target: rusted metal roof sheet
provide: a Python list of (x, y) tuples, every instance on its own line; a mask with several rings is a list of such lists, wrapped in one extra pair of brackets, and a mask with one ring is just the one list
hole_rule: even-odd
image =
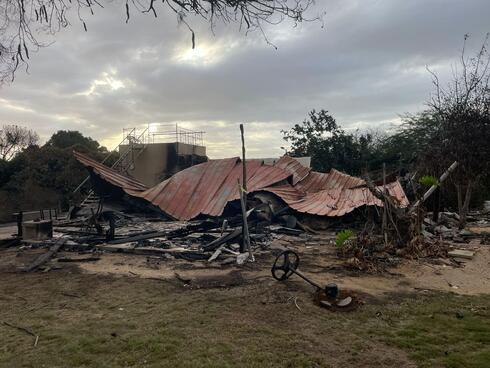
[(339, 171), (333, 169), (328, 173), (323, 173), (311, 171), (307, 177), (296, 185), (294, 186), (298, 189), (306, 193), (314, 193), (322, 190), (333, 189), (347, 189), (363, 185), (366, 183), (362, 179), (348, 175)]
[[(264, 190), (275, 194), (285, 201), (289, 206), (299, 212), (323, 216), (342, 216), (361, 206), (370, 206), (375, 205), (381, 207), (383, 206), (382, 202), (371, 193), (367, 187), (361, 187), (357, 186), (353, 188), (343, 188), (342, 185), (349, 182), (345, 180), (341, 180), (337, 182), (338, 187), (325, 189), (306, 193), (293, 186), (287, 185), (266, 188)], [(406, 207), (409, 203), (401, 186), (398, 180), (386, 185), (386, 189), (391, 196), (396, 200), (401, 207)], [(376, 188), (381, 191), (382, 186)], [(338, 176), (335, 172), (334, 177)]]
[(236, 166), (237, 158), (220, 160), (213, 160), (197, 165), (193, 166), (174, 175), (170, 178), (156, 186), (141, 194), (141, 197), (149, 201), (171, 216), (177, 219), (186, 220), (196, 217), (205, 209), (208, 204), (234, 167)]
[(306, 177), (307, 177), (310, 172), (310, 168), (304, 166), (300, 164), (300, 162), (288, 156), (283, 156), (273, 165), (276, 167), (284, 170), (292, 175), (292, 184), (295, 185)]
[(123, 175), (111, 168), (94, 160), (86, 155), (76, 151), (73, 151), (75, 158), (82, 164), (102, 179), (120, 188), (130, 195), (137, 195), (142, 192), (148, 189), (145, 185), (138, 181), (132, 178)]
[[(242, 177), (242, 161), (237, 157), (232, 159), (213, 160), (192, 167), (180, 172), (153, 188), (149, 189), (140, 196), (157, 206), (170, 216), (180, 220), (188, 220), (201, 215), (218, 216), (222, 214), (227, 203), (239, 198), (238, 182)], [(247, 176), (247, 190), (251, 192), (280, 182), (292, 175), (279, 168), (264, 165), (261, 160), (248, 160), (246, 164)]]
[[(154, 187), (149, 189), (134, 179), (128, 178), (82, 154), (74, 153), (78, 160), (108, 182), (120, 187), (127, 193), (144, 199), (159, 207), (163, 212), (179, 220), (189, 220), (201, 215), (218, 216), (222, 214), (227, 203), (239, 198), (237, 184), (242, 178), (242, 162), (238, 157), (218, 160), (213, 160), (191, 167), (180, 172)], [(246, 162), (247, 174), (247, 188), (249, 193), (262, 190), (273, 193), (282, 199), (292, 208), (299, 212), (324, 216), (342, 216), (361, 206), (382, 206), (382, 202), (371, 193), (362, 179), (345, 174), (334, 169), (327, 173), (315, 172), (298, 164), (296, 160), (284, 156), (272, 166), (266, 165), (260, 160), (250, 160)], [(408, 201), (399, 182), (395, 181), (385, 186), (389, 193), (401, 206), (408, 206)]]
[(284, 200), (287, 204), (292, 203), (299, 201), (304, 198), (306, 194), (300, 191), (294, 187), (289, 184), (283, 184), (285, 185), (274, 186), (268, 187), (263, 189), (263, 190), (274, 194)]

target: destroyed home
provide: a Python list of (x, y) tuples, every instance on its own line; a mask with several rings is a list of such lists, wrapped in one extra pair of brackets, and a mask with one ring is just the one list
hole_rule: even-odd
[[(272, 165), (268, 165), (260, 160), (247, 160), (245, 166), (239, 157), (209, 161), (184, 170), (150, 188), (132, 178), (122, 176), (115, 170), (98, 163), (78, 152), (73, 153), (89, 171), (94, 183), (104, 182), (106, 186), (100, 185), (99, 197), (112, 197), (117, 189), (134, 198), (140, 198), (160, 209), (164, 215), (177, 220), (191, 220), (201, 216), (221, 216), (230, 202), (239, 200), (240, 196), (237, 182), (246, 185), (248, 194), (262, 193), (265, 202), (275, 203), (276, 211), (283, 211), (286, 206), (301, 214), (307, 214), (332, 217), (343, 216), (360, 207), (367, 206), (382, 206), (382, 202), (370, 191), (363, 180), (342, 173), (334, 169), (327, 173), (319, 173), (301, 165), (297, 160), (285, 155)], [(402, 207), (408, 206), (408, 200), (398, 180), (385, 185), (385, 190)], [(247, 183), (242, 182), (244, 169), (247, 174)], [(272, 194), (275, 198), (267, 202), (267, 193)], [(379, 191), (384, 188), (379, 186), (375, 188)], [(281, 208), (280, 200), (285, 204)]]
[(218, 1), (205, 0), (116, 2), (107, 1), (9, 0), (0, 6), (0, 302), (0, 367), (25, 367), (478, 367), (490, 367), (490, 60), (486, 2), (463, 3), (405, 2), (400, 4), (298, 0)]

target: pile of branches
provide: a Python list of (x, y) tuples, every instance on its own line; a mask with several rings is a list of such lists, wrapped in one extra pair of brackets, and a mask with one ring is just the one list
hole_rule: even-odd
[[(413, 259), (425, 257), (447, 257), (448, 246), (440, 239), (429, 239), (422, 234), (422, 224), (425, 214), (422, 203), (433, 190), (432, 188), (410, 208), (404, 208), (386, 191), (379, 190), (368, 177), (365, 177), (366, 184), (370, 191), (383, 203), (382, 212), (382, 223), (378, 233), (374, 232), (374, 226), (368, 226), (353, 239), (349, 239), (340, 246), (338, 255), (347, 259), (347, 267), (368, 272), (381, 272), (394, 265), (403, 257)], [(450, 173), (449, 169), (444, 175), (443, 180)], [(449, 168), (454, 169), (456, 163)]]
[(367, 234), (361, 233), (354, 239), (346, 241), (338, 250), (338, 256), (346, 260), (345, 265), (346, 268), (370, 273), (376, 273), (383, 272), (389, 267), (396, 265), (397, 261), (397, 258), (393, 256), (395, 249), (391, 244), (385, 245), (382, 235)]
[(388, 268), (396, 265), (400, 262), (402, 258), (414, 259), (432, 257), (447, 257), (448, 245), (441, 240), (429, 240), (419, 233), (413, 225), (418, 221), (414, 219), (409, 228), (410, 233), (408, 242), (400, 246), (396, 244), (389, 237), (387, 242), (384, 234), (378, 234), (361, 232), (356, 238), (346, 241), (338, 250), (338, 256), (346, 260), (345, 266), (350, 269), (371, 273), (376, 273), (385, 272)]

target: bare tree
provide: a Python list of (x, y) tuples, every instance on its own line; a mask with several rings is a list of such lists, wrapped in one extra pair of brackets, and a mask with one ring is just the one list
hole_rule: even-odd
[[(40, 35), (47, 34), (54, 34), (70, 25), (68, 15), (70, 11), (76, 11), (80, 21), (87, 32), (87, 26), (84, 20), (86, 14), (94, 14), (97, 8), (101, 8), (113, 0), (0, 0), (0, 83), (14, 78), (15, 72), (20, 65), (28, 66), (29, 52), (47, 45), (38, 40)], [(239, 24), (240, 29), (261, 31), (267, 40), (262, 28), (264, 24), (277, 24), (288, 18), (296, 22), (319, 20), (321, 15), (310, 18), (305, 18), (306, 11), (311, 7), (315, 0), (121, 0), (126, 17), (126, 23), (130, 20), (131, 12), (135, 11), (152, 14), (155, 18), (161, 10), (169, 10), (175, 13), (179, 22), (187, 26), (191, 34), (192, 47), (195, 47), (195, 34), (187, 18), (188, 14), (204, 18), (212, 27), (218, 22), (228, 23), (235, 22)]]
[(457, 191), (460, 220), (460, 228), (465, 225), (468, 211), (473, 190), (483, 177), (488, 174), (490, 167), (490, 58), (488, 50), (489, 35), (487, 35), (477, 54), (469, 58), (466, 54), (466, 42), (468, 38), (466, 34), (459, 63), (453, 67), (453, 73), (451, 81), (443, 86), (438, 75), (431, 71), (434, 87), (434, 92), (429, 103), (430, 113), (436, 128), (432, 134), (431, 146), (426, 153), (432, 156), (428, 159), (438, 165), (448, 166), (452, 161), (458, 161), (459, 165), (456, 175), (453, 176)]
[(39, 140), (39, 136), (33, 131), (23, 127), (15, 125), (4, 125), (0, 130), (0, 159), (5, 160), (9, 160), (15, 156), (15, 154), (28, 147), (37, 144)]

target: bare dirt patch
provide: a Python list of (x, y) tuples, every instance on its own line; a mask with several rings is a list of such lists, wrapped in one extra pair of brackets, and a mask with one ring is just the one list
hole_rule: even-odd
[[(459, 266), (445, 259), (432, 259), (406, 260), (396, 267), (390, 268), (387, 272), (379, 274), (368, 274), (349, 271), (342, 267), (342, 261), (336, 256), (334, 247), (330, 245), (305, 246), (292, 244), (288, 247), (297, 251), (301, 259), (300, 268), (307, 275), (321, 284), (336, 282), (339, 287), (377, 296), (395, 292), (412, 292), (422, 289), (452, 292), (465, 295), (490, 294), (490, 247), (483, 245), (472, 248), (477, 250), (473, 259), (462, 262)], [(235, 264), (225, 265), (203, 261), (195, 261), (191, 262), (183, 260), (114, 253), (99, 254), (100, 260), (93, 262), (70, 263), (58, 262), (54, 259), (49, 265), (54, 270), (61, 268), (77, 268), (90, 274), (124, 276), (178, 281), (179, 277), (185, 280), (189, 280), (188, 285), (198, 288), (233, 286), (247, 283), (260, 279), (268, 279), (270, 275), (270, 268), (278, 251), (264, 252), (256, 255), (256, 262), (239, 266)], [(45, 249), (31, 249), (21, 250), (11, 248), (0, 251), (0, 270), (15, 271), (30, 263), (35, 257), (45, 251)], [(89, 257), (71, 252), (60, 252), (57, 257), (64, 258)], [(286, 283), (300, 281), (293, 275)]]

